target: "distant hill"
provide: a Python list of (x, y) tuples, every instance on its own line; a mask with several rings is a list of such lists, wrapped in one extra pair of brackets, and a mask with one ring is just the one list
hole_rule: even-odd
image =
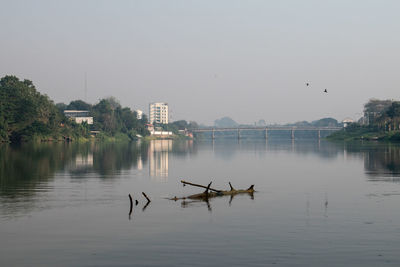
[(322, 127), (335, 127), (340, 125), (336, 119), (330, 118), (325, 118), (318, 120), (314, 121), (311, 123), (313, 126)]
[(237, 127), (239, 124), (232, 119), (233, 118), (227, 117), (223, 117), (223, 118), (215, 120), (214, 122), (214, 126), (220, 128)]
[(341, 122), (340, 124), (336, 119), (330, 118), (324, 118), (310, 122), (304, 121), (295, 122), (297, 123), (285, 124), (288, 126), (305, 126), (324, 127), (334, 127), (341, 126)]

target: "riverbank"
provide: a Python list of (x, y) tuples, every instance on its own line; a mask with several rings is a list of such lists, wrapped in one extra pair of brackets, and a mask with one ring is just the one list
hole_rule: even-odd
[(328, 140), (337, 141), (347, 141), (366, 140), (383, 141), (400, 142), (400, 131), (383, 131), (376, 129), (372, 127), (362, 126), (353, 126), (351, 127), (347, 127), (340, 131), (334, 133), (327, 137)]
[[(94, 142), (128, 142), (141, 140), (145, 141), (158, 140), (193, 140), (189, 137), (184, 135), (174, 135), (167, 138), (163, 137), (155, 136), (143, 136), (145, 137), (132, 136), (128, 134), (122, 133), (118, 133), (113, 136), (101, 132), (95, 136), (59, 136), (55, 135), (51, 136), (39, 135), (35, 135), (27, 139), (21, 141), (20, 143), (44, 143), (49, 142), (47, 143), (58, 142), (75, 142), (79, 143)], [(11, 141), (4, 140), (0, 140), (0, 143), (11, 143)]]

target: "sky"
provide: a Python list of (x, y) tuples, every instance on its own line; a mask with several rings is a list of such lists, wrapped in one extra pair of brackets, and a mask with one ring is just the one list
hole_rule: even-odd
[[(355, 119), (361, 117), (364, 104), (371, 98), (400, 100), (400, 94), (400, 1), (394, 0), (301, 0), (281, 0), (277, 1), (259, 0), (208, 0), (76, 1), (40, 1), (0, 0), (0, 77), (11, 75), (31, 80), (40, 92), (46, 94), (57, 103), (81, 99), (93, 104), (105, 97), (114, 96), (125, 106), (148, 113), (149, 102), (168, 102), (172, 121), (183, 119), (210, 125), (218, 118), (229, 116), (239, 123), (251, 124), (263, 118), (268, 124), (293, 122), (305, 120), (310, 121), (326, 117), (342, 120), (347, 117)], [(85, 94), (85, 75), (87, 83)]]

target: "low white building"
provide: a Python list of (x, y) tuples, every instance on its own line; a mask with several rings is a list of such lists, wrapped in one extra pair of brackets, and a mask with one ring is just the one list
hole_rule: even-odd
[(169, 131), (165, 131), (160, 127), (155, 127), (151, 124), (147, 124), (146, 127), (146, 128), (150, 133), (150, 135), (160, 137), (171, 137), (173, 136), (173, 132)]
[(90, 125), (93, 124), (93, 117), (89, 116), (89, 111), (83, 110), (64, 110), (64, 115), (69, 118), (73, 120), (77, 123), (80, 124), (84, 122), (85, 122)]
[(349, 124), (354, 123), (354, 120), (350, 118), (346, 118), (341, 122), (343, 123), (343, 127), (347, 127)]

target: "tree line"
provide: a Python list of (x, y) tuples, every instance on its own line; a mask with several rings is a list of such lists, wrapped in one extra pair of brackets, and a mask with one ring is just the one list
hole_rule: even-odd
[(388, 100), (370, 99), (364, 106), (364, 116), (360, 118), (357, 122), (351, 124), (342, 131), (334, 133), (329, 137), (330, 139), (345, 140), (370, 139), (377, 140), (400, 141), (400, 101)]
[[(81, 100), (71, 101), (68, 105), (63, 103), (56, 104), (46, 95), (41, 94), (30, 80), (21, 80), (15, 76), (8, 75), (0, 79), (0, 141), (5, 142), (13, 142), (15, 143), (32, 140), (59, 140), (66, 137), (76, 138), (83, 137), (90, 137), (90, 130), (97, 130), (108, 136), (114, 136), (118, 134), (123, 134), (131, 139), (135, 139), (139, 135), (145, 136), (149, 134), (145, 127), (147, 120), (146, 116), (138, 120), (136, 112), (127, 107), (122, 107), (117, 100), (113, 97), (102, 99), (97, 103), (92, 105)], [(84, 110), (89, 111), (94, 120), (94, 125), (87, 125), (86, 123), (78, 124), (71, 120), (65, 117), (63, 111), (67, 109)]]
[(118, 100), (113, 97), (109, 97), (100, 100), (97, 104), (92, 105), (81, 100), (77, 100), (71, 101), (68, 105), (63, 103), (57, 103), (56, 106), (60, 112), (64, 113), (64, 110), (84, 110), (89, 111), (89, 115), (93, 117), (94, 122), (90, 129), (100, 131), (110, 136), (114, 136), (118, 133), (126, 134), (132, 140), (136, 139), (137, 135), (146, 136), (150, 133), (146, 130), (145, 126), (148, 122), (147, 117), (143, 114), (141, 119), (137, 119), (137, 112), (132, 110), (128, 107), (122, 107)]

